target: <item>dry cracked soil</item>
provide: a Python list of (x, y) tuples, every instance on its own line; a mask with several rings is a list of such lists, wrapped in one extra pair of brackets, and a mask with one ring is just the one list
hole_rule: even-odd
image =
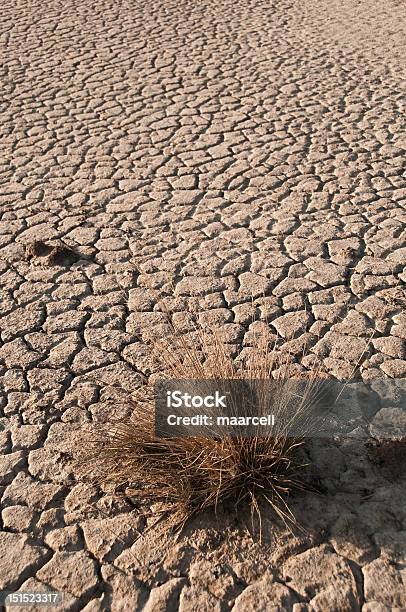
[(378, 612), (406, 610), (406, 497), (404, 469), (395, 477), (352, 441), (314, 445), (324, 494), (303, 494), (291, 502), (304, 530), (291, 533), (265, 515), (263, 544), (252, 538), (245, 518), (223, 508), (218, 517), (197, 517), (177, 542), (156, 537), (153, 529), (138, 539), (150, 521), (135, 503), (77, 478), (71, 449), (81, 442), (81, 432), (90, 422), (107, 420), (124, 408), (110, 403), (124, 389), (128, 396), (150, 375), (147, 336), (162, 333), (163, 309), (171, 311), (178, 326), (188, 329), (190, 311), (196, 312), (202, 325), (221, 327), (233, 352), (250, 347), (252, 332), (267, 320), (294, 373), (304, 373), (320, 360), (328, 374), (343, 380), (356, 373), (371, 385), (387, 385), (383, 410), (395, 410), (401, 378), (406, 378), (406, 202), (404, 109), (405, 6), (404, 0), (243, 0), (237, 1), (137, 0), (6, 0), (1, 9), (0, 174), (0, 489), (1, 499), (0, 590), (63, 590), (64, 602), (56, 609), (93, 611), (236, 610), (346, 611)]

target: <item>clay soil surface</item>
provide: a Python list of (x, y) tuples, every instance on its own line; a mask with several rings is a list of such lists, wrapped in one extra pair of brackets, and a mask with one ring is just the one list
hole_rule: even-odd
[(216, 520), (212, 515), (198, 517), (177, 542), (150, 535), (137, 539), (149, 522), (143, 506), (77, 479), (71, 451), (90, 421), (105, 421), (128, 410), (110, 399), (134, 392), (151, 372), (146, 338), (162, 329), (162, 303), (184, 330), (189, 326), (188, 311), (198, 313), (201, 324), (222, 328), (232, 351), (245, 349), (266, 315), (294, 372), (310, 371), (320, 358), (328, 374), (345, 380), (359, 364), (358, 376), (374, 385), (383, 377), (387, 385), (383, 410), (397, 409), (397, 385), (406, 375), (406, 211), (404, 104), (405, 2), (398, 0), (241, 0), (164, 1), (8, 0), (1, 6), (0, 317), (0, 491), (1, 499), (0, 590), (60, 590), (66, 594), (60, 610), (226, 611), (268, 610), (381, 612), (406, 609), (406, 495), (404, 469), (397, 474), (368, 459), (365, 448), (356, 442), (315, 444), (311, 452), (318, 469), (321, 493), (295, 496), (291, 504), (304, 530), (291, 533), (265, 513), (263, 545), (250, 535), (250, 517), (223, 507)]

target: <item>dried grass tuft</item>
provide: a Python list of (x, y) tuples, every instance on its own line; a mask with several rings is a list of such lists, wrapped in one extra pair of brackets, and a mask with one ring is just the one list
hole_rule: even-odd
[[(265, 501), (277, 517), (286, 523), (295, 523), (295, 518), (289, 506), (289, 496), (293, 491), (307, 487), (305, 475), (306, 462), (303, 451), (304, 437), (289, 437), (282, 428), (277, 434), (250, 438), (234, 437), (223, 431), (214, 437), (159, 438), (155, 435), (153, 391), (151, 385), (146, 385), (135, 400), (131, 400), (132, 416), (97, 428), (84, 452), (85, 462), (99, 483), (112, 485), (126, 494), (159, 505), (169, 527), (179, 531), (194, 514), (210, 508), (215, 509), (225, 501), (234, 503), (236, 507), (244, 503), (249, 503), (253, 524), (256, 517), (261, 527), (261, 508)], [(284, 415), (292, 414), (292, 385), (287, 385), (283, 375), (284, 365), (271, 343), (265, 325), (254, 338), (249, 353), (240, 358), (233, 359), (220, 331), (204, 331), (198, 328), (187, 334), (181, 333), (170, 323), (165, 340), (152, 339), (151, 344), (152, 356), (160, 369), (159, 378), (210, 380), (236, 379), (255, 382), (258, 390), (258, 381), (266, 382), (277, 377), (280, 382), (277, 405), (272, 408), (278, 411), (282, 423)], [(294, 415), (303, 423), (306, 419), (306, 412), (317, 392), (317, 372), (306, 382), (304, 392)], [(268, 414), (270, 399), (264, 383), (258, 394), (258, 410)], [(245, 414), (242, 405), (239, 414)]]

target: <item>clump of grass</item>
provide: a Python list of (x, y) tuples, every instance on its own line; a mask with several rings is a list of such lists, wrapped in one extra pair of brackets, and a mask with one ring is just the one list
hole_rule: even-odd
[[(99, 482), (112, 484), (129, 496), (139, 498), (160, 506), (168, 526), (180, 531), (187, 521), (198, 512), (211, 508), (215, 510), (223, 501), (231, 502), (238, 506), (245, 503), (249, 504), (253, 521), (257, 516), (261, 528), (261, 508), (264, 500), (276, 515), (286, 523), (295, 523), (295, 518), (289, 506), (289, 496), (293, 490), (306, 487), (305, 471), (306, 465), (303, 450), (305, 440), (303, 436), (289, 437), (286, 425), (292, 425), (292, 419), (306, 424), (307, 412), (315, 392), (315, 377), (310, 377), (300, 398), (294, 397), (292, 385), (285, 382), (283, 362), (270, 342), (266, 323), (254, 338), (247, 354), (234, 359), (220, 332), (199, 330), (183, 335), (171, 323), (165, 341), (153, 339), (151, 343), (152, 356), (161, 369), (158, 378), (219, 381), (241, 380), (256, 387), (257, 412), (267, 414), (271, 405), (281, 425), (276, 433), (251, 437), (236, 437), (223, 430), (210, 437), (195, 437), (163, 438), (156, 435), (154, 425), (154, 402), (152, 385), (146, 385), (132, 402), (132, 414), (129, 418), (105, 425), (97, 430), (90, 445), (85, 452), (87, 465), (96, 468)], [(277, 393), (270, 397), (268, 381), (275, 378), (276, 370), (278, 381)], [(244, 414), (246, 406), (239, 406), (240, 398), (234, 397), (236, 413)]]

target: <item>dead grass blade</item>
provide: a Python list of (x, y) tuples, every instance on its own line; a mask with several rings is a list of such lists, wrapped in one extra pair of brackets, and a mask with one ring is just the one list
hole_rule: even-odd
[[(285, 523), (295, 523), (295, 518), (289, 507), (289, 494), (306, 486), (304, 475), (306, 464), (303, 453), (304, 437), (289, 437), (289, 428), (297, 419), (306, 424), (307, 413), (317, 391), (316, 374), (302, 385), (300, 393), (293, 397), (293, 387), (284, 380), (279, 357), (266, 332), (262, 331), (254, 339), (249, 356), (243, 360), (231, 358), (220, 331), (207, 331), (198, 327), (186, 334), (180, 333), (169, 320), (169, 332), (166, 338), (151, 341), (153, 357), (160, 366), (162, 378), (190, 380), (215, 380), (225, 385), (230, 380), (244, 380), (256, 387), (258, 412), (268, 414), (270, 404), (284, 425), (276, 434), (249, 438), (232, 436), (226, 432), (220, 432), (214, 437), (161, 438), (154, 434), (154, 404), (150, 385), (142, 389), (136, 402), (132, 400), (132, 417), (96, 428), (89, 443), (82, 453), (82, 460), (99, 483), (108, 483), (125, 491), (126, 495), (141, 498), (159, 506), (159, 511), (164, 513), (167, 526), (179, 532), (194, 514), (210, 508), (216, 510), (221, 503), (232, 501), (237, 507), (243, 503), (249, 503), (253, 517), (257, 517), (261, 533), (261, 501), (266, 502), (274, 514)], [(278, 385), (277, 398), (270, 396), (268, 381), (276, 378)], [(244, 415), (244, 407), (234, 398), (236, 412)]]

